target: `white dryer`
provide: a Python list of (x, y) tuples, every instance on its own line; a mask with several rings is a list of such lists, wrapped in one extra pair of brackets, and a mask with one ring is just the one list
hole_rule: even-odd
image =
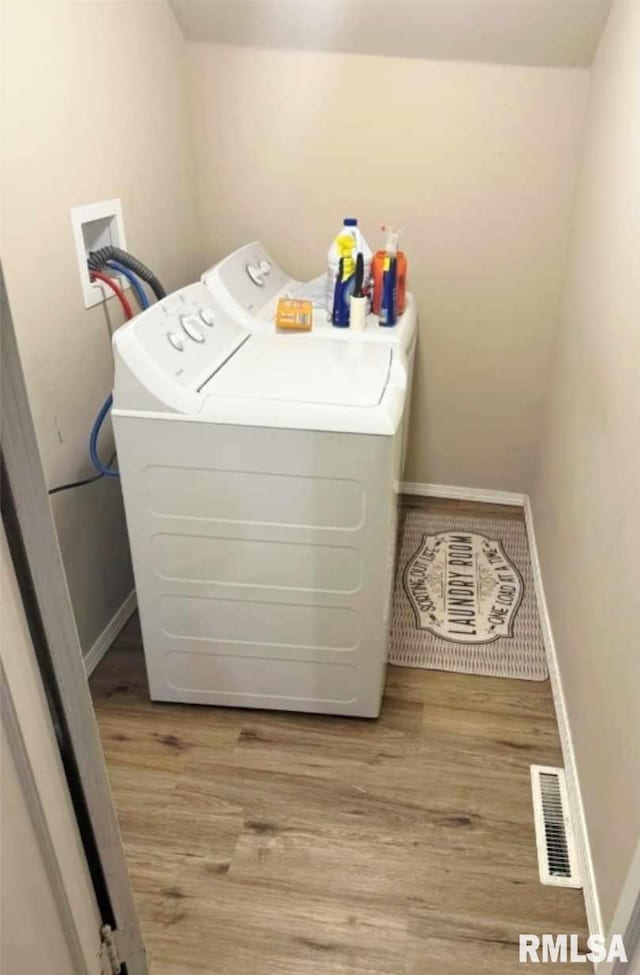
[(321, 343), (301, 334), (279, 342), (269, 330), (251, 329), (232, 306), (221, 302), (200, 282), (169, 296), (118, 330), (114, 336), (115, 372), (113, 419), (134, 568), (151, 697), (157, 700), (319, 712), (374, 717), (379, 713), (384, 679), (393, 582), (397, 500), (408, 377), (405, 354), (390, 342), (348, 343), (330, 333)]

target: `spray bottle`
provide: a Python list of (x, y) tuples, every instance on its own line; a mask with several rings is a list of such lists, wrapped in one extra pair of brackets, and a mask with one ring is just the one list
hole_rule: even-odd
[(380, 324), (386, 326), (395, 325), (398, 317), (404, 310), (406, 298), (406, 283), (407, 263), (406, 256), (403, 252), (398, 250), (400, 231), (392, 227), (387, 227), (383, 225), (381, 230), (389, 232), (385, 249), (377, 251), (373, 260), (373, 298), (372, 309), (374, 314), (378, 315)]

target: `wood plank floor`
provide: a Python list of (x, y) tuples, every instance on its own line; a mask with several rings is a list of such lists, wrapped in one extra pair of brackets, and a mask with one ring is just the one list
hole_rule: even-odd
[[(382, 715), (377, 721), (320, 716), (150, 703), (138, 624), (134, 616), (91, 679), (91, 687), (153, 975), (431, 975), (510, 975), (527, 969), (518, 963), (518, 933), (577, 932), (584, 943), (587, 931), (581, 892), (541, 886), (538, 880), (529, 780), (529, 764), (562, 764), (549, 684), (389, 667)], [(405, 503), (463, 513), (522, 518), (519, 509), (407, 499)], [(586, 972), (588, 965), (547, 965), (544, 972)]]

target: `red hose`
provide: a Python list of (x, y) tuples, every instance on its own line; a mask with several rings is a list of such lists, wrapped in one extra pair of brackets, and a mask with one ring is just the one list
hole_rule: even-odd
[(110, 277), (96, 270), (90, 270), (90, 277), (92, 280), (97, 279), (108, 285), (118, 297), (126, 318), (128, 320), (134, 317), (131, 307), (126, 296), (120, 286), (113, 281)]

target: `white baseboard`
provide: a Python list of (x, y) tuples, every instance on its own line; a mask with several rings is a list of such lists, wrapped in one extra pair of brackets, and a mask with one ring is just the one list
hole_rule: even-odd
[(84, 656), (84, 665), (87, 678), (91, 675), (135, 609), (137, 604), (136, 594), (134, 589), (127, 597), (100, 634), (89, 650)]
[(560, 737), (579, 868), (582, 881), (588, 927), (591, 935), (605, 935), (599, 902), (584, 810), (579, 782), (575, 755), (559, 666), (543, 584), (534, 528), (533, 517), (529, 496), (525, 500), (524, 510), (534, 583), (549, 673)]
[(508, 505), (523, 507), (527, 498), (526, 494), (485, 489), (413, 482), (401, 482), (400, 487), (401, 493), (421, 496)]

